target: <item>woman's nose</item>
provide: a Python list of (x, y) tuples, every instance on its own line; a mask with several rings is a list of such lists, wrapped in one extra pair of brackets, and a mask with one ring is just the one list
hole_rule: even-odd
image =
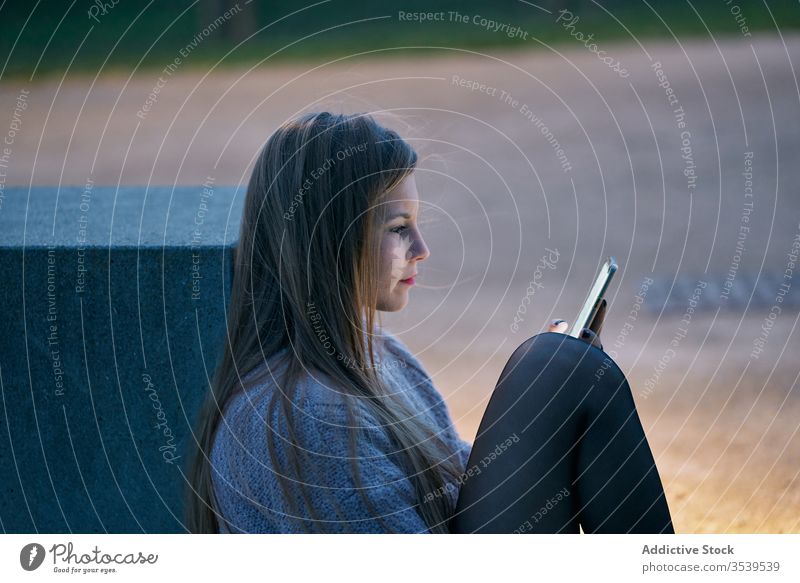
[(412, 259), (416, 259), (418, 261), (426, 259), (430, 255), (430, 251), (426, 244), (420, 235), (415, 241), (415, 243), (412, 248)]

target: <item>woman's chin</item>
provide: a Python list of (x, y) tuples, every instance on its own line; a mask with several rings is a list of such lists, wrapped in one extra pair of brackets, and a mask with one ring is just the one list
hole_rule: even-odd
[(377, 310), (387, 312), (394, 312), (399, 311), (406, 307), (409, 299), (408, 288), (402, 284), (399, 284), (393, 291), (390, 298), (385, 301), (378, 303)]

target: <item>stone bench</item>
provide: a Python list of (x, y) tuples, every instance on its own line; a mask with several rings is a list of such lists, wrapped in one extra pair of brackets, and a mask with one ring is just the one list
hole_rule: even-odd
[(97, 187), (90, 182), (84, 187), (8, 187), (0, 203), (0, 295), (4, 303), (0, 351), (0, 477), (0, 520), (5, 533), (185, 533), (182, 498), (193, 426), (225, 336), (225, 315), (245, 188), (215, 187), (212, 182), (193, 187)]

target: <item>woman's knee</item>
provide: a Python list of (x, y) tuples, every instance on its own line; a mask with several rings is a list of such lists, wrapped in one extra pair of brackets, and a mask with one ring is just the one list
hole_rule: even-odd
[(576, 404), (582, 400), (599, 385), (620, 385), (625, 379), (620, 369), (607, 354), (583, 341), (567, 335), (555, 333), (541, 333), (527, 340), (512, 354), (503, 371), (495, 391), (504, 403), (514, 403), (522, 400), (542, 402), (557, 399)]

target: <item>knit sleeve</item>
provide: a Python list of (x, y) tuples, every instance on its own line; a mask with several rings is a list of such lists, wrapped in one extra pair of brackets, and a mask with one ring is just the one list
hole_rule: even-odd
[[(350, 533), (426, 533), (428, 528), (418, 509), (414, 486), (397, 461), (397, 447), (391, 442), (385, 429), (375, 425), (363, 406), (357, 406), (356, 425), (365, 425), (358, 429), (356, 460), (360, 468), (361, 488), (357, 486), (351, 465), (345, 404), (322, 403), (311, 406), (307, 412), (315, 418), (313, 430), (306, 431), (302, 437), (309, 454), (309, 463), (313, 466), (316, 483), (310, 494), (327, 532)], [(309, 510), (299, 495), (297, 501), (305, 515)], [(367, 501), (373, 503), (370, 509)]]
[[(219, 532), (271, 533), (324, 532), (353, 533), (426, 533), (430, 531), (423, 517), (424, 504), (433, 498), (417, 492), (408, 472), (400, 463), (401, 452), (362, 399), (354, 399), (356, 418), (348, 422), (347, 405), (333, 388), (335, 383), (323, 375), (303, 382), (304, 392), (291, 411), (292, 431), (287, 427), (287, 418), (279, 407), (270, 409), (267, 404), (275, 390), (270, 382), (240, 396), (228, 406), (217, 433), (212, 453), (214, 493), (220, 516), (228, 524)], [(439, 396), (432, 389), (423, 401), (414, 401), (419, 411), (432, 410), (444, 437), (465, 467), (472, 445), (458, 438)], [(409, 396), (416, 393), (414, 387), (420, 379), (407, 379), (403, 375), (395, 379), (395, 386)], [(355, 432), (355, 460), (360, 470), (361, 483), (357, 482), (352, 466), (350, 437)], [(304, 489), (296, 481), (297, 472), (293, 462), (300, 454), (304, 458), (300, 473), (305, 482)], [(457, 496), (453, 488), (448, 488), (448, 495)]]
[(459, 437), (459, 453), (460, 457), (461, 465), (466, 470), (468, 462), (469, 457), (471, 453), (472, 448), (472, 444), (464, 440)]
[(407, 366), (405, 373), (407, 380), (414, 388), (416, 393), (426, 403), (437, 420), (440, 428), (446, 432), (451, 440), (458, 447), (461, 463), (465, 468), (467, 460), (472, 448), (472, 444), (462, 439), (456, 430), (449, 407), (441, 394), (436, 388), (428, 372), (419, 360), (398, 337), (387, 330), (382, 330), (388, 349)]

